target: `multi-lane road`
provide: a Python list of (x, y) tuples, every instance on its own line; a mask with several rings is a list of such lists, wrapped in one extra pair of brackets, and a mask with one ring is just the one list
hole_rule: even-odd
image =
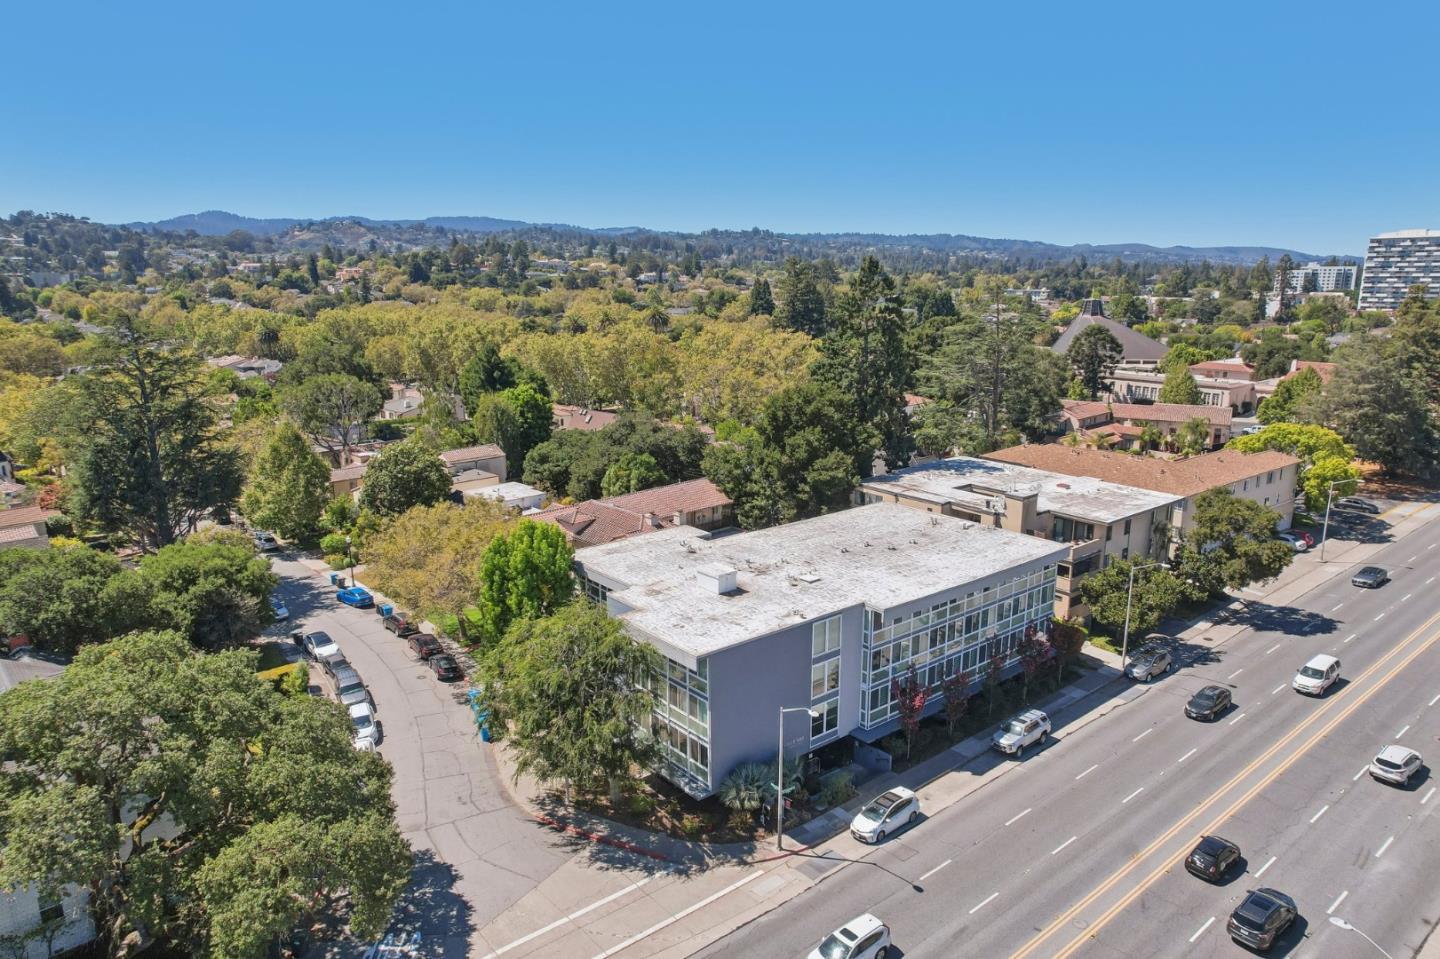
[[(823, 935), (855, 915), (872, 911), (891, 926), (898, 953), (908, 957), (1203, 957), (1238, 954), (1224, 923), (1247, 889), (1267, 884), (1295, 898), (1302, 917), (1273, 954), (1333, 959), (1382, 954), (1357, 934), (1329, 923), (1327, 916), (1345, 917), (1397, 959), (1413, 956), (1440, 915), (1440, 894), (1427, 879), (1440, 871), (1440, 779), (1424, 771), (1411, 789), (1397, 789), (1374, 782), (1362, 772), (1381, 745), (1403, 742), (1440, 764), (1440, 523), (1432, 521), (1389, 543), (1367, 562), (1390, 568), (1393, 580), (1378, 591), (1354, 588), (1345, 574), (1328, 580), (1283, 609), (1259, 606), (1252, 627), (1215, 648), (1198, 641), (1178, 649), (1183, 666), (1114, 713), (1024, 761), (1024, 767), (925, 820), (872, 853), (867, 864), (850, 865), (788, 903), (715, 943), (703, 955), (804, 955)], [(1206, 832), (1221, 834), (1242, 847), (1244, 871), (1220, 886), (1202, 883), (1181, 868), (1182, 855)], [(1303, 697), (1289, 687), (1296, 669), (1319, 651), (1340, 657), (1344, 681), (1322, 698)], [(1182, 707), (1192, 692), (1211, 682), (1231, 687), (1235, 705), (1214, 723), (1188, 721)]]

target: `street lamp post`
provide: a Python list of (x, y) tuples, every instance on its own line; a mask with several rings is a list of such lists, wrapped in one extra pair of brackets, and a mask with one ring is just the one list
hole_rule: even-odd
[(776, 817), (776, 850), (783, 850), (782, 840), (783, 836), (784, 780), (783, 766), (784, 750), (784, 717), (786, 713), (795, 712), (805, 712), (812, 718), (816, 718), (821, 714), (817, 711), (808, 707), (780, 707), (779, 712), (779, 732), (777, 758), (777, 792), (775, 813)]
[(1378, 951), (1388, 959), (1394, 958), (1383, 948), (1366, 934), (1343, 918), (1336, 916), (1329, 916), (1329, 923), (1343, 929), (1356, 932), (1372, 945)]
[(1358, 488), (1359, 480), (1338, 480), (1331, 482), (1328, 486), (1327, 501), (1323, 525), (1320, 555), (1320, 562), (1324, 562), (1325, 547), (1328, 540), (1328, 525), (1336, 486), (1345, 483), (1354, 483)]
[(1157, 562), (1138, 566), (1132, 566), (1129, 572), (1125, 617), (1122, 636), (1122, 658), (1121, 667), (1122, 675), (1125, 671), (1128, 652), (1128, 641), (1135, 574), (1142, 570), (1164, 566), (1163, 562)]

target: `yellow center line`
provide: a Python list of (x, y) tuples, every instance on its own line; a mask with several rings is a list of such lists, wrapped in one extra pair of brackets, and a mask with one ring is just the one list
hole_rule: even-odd
[[(1140, 865), (1283, 749), (1329, 715), (1329, 710), (1338, 710), (1337, 714), (1305, 744), (1253, 787), (1204, 831), (1213, 831), (1255, 794), (1285, 771), (1344, 719), (1440, 637), (1438, 632), (1422, 643), (1372, 688), (1360, 694), (1356, 700), (1342, 708), (1338, 697), (1303, 721), (1124, 865), (1072, 907), (1064, 912), (1012, 955), (1010, 959), (1025, 959), (1061, 929), (1113, 888)], [(1062, 959), (1095, 935), (1097, 931), (1173, 865), (1167, 858), (1165, 862), (1061, 951), (1054, 958)], [(1390, 661), (1403, 654), (1408, 646), (1440, 620), (1440, 613), (1436, 613), (1352, 682), (1357, 685), (1385, 668)]]

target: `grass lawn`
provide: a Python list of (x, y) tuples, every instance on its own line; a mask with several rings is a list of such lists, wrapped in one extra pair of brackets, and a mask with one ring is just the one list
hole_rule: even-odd
[[(453, 613), (427, 616), (444, 635), (457, 638), (458, 619)], [(465, 610), (465, 615), (467, 622), (468, 635), (472, 638), (479, 635), (480, 621), (480, 611), (474, 607), (470, 607)]]

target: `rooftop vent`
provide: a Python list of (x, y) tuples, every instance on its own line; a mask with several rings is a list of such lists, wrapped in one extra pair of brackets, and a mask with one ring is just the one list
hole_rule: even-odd
[(797, 578), (805, 583), (812, 584), (819, 582), (821, 578), (819, 575), (812, 573), (804, 573), (798, 574)]
[(708, 564), (696, 569), (696, 579), (703, 592), (709, 594), (722, 595), (736, 591), (737, 586), (737, 572), (734, 568), (718, 564)]

